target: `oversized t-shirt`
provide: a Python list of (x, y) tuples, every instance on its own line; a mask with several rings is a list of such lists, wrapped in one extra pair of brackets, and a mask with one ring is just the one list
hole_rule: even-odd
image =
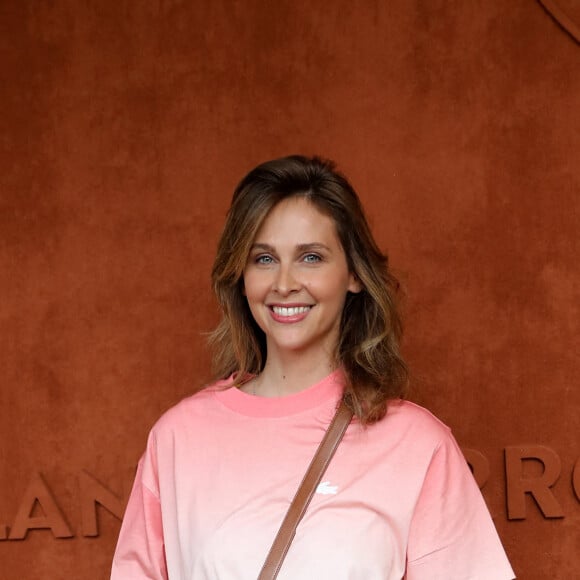
[[(124, 517), (112, 569), (111, 580), (255, 580), (300, 481), (336, 409), (343, 387), (341, 371), (337, 371), (302, 392), (278, 398), (257, 397), (220, 382), (182, 401), (162, 416), (150, 433)], [(356, 420), (351, 423), (301, 522), (278, 577), (282, 580), (468, 580), (509, 580), (514, 577), (480, 492), (449, 429), (426, 410), (410, 402), (393, 401), (384, 420), (363, 429)]]

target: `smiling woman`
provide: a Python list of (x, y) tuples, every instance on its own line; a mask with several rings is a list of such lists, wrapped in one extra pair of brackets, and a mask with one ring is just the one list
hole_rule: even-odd
[[(358, 197), (348, 180), (334, 169), (332, 163), (315, 158), (292, 156), (262, 164), (249, 173), (236, 188), (213, 268), (213, 286), (223, 311), (223, 319), (213, 335), (215, 375), (223, 379), (233, 375), (235, 386), (252, 392), (259, 387), (264, 395), (296, 392), (313, 384), (335, 368), (342, 368), (345, 381), (345, 400), (362, 424), (377, 422), (385, 415), (388, 400), (399, 398), (404, 394), (407, 382), (407, 368), (398, 351), (402, 328), (397, 306), (398, 282), (389, 271), (387, 258), (378, 247), (372, 235)], [(274, 348), (273, 337), (260, 324), (261, 317), (251, 310), (253, 301), (243, 293), (255, 271), (277, 272), (279, 278), (273, 281), (284, 291), (288, 276), (309, 274), (325, 288), (345, 284), (329, 332), (333, 329), (335, 334), (317, 342), (308, 351), (284, 350), (284, 365), (276, 353), (268, 350), (268, 338)], [(322, 321), (330, 303), (325, 299), (309, 317), (313, 323)], [(283, 308), (289, 297), (281, 298), (273, 287), (269, 300), (277, 299)], [(306, 296), (307, 288), (290, 294)], [(252, 257), (262, 263), (252, 268)], [(302, 328), (293, 325), (286, 334)], [(283, 250), (287, 255), (278, 257), (275, 252)], [(249, 380), (253, 381), (247, 388), (242, 384)], [(289, 281), (299, 285), (299, 278)], [(301, 306), (311, 306), (311, 299)], [(273, 240), (282, 247), (274, 247)], [(315, 348), (321, 356), (314, 356)]]
[(354, 189), (329, 161), (295, 156), (267, 162), (247, 174), (235, 191), (212, 271), (213, 286), (224, 315), (212, 338), (215, 350), (216, 382), (169, 410), (152, 429), (146, 450), (140, 462), (115, 553), (111, 579), (241, 580), (257, 578), (273, 539), (304, 472), (337, 411), (347, 409), (344, 436), (321, 484), (311, 489), (313, 495), (278, 575), (284, 579), (419, 580), (510, 580), (513, 574), (477, 485), (449, 429), (426, 410), (402, 400), (408, 372), (399, 352), (401, 326), (397, 308), (397, 283), (389, 271), (388, 262), (375, 243)]

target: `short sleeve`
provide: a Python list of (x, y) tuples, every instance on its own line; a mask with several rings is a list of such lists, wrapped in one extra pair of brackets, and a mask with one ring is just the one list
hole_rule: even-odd
[(412, 518), (408, 543), (406, 580), (511, 580), (515, 577), (508, 561), (481, 493), (454, 438), (449, 432), (433, 454)]
[(132, 490), (124, 516), (112, 565), (111, 580), (167, 580), (167, 570), (165, 556), (161, 509), (158, 493), (154, 484), (145, 482), (154, 479), (156, 467), (149, 450), (140, 460)]

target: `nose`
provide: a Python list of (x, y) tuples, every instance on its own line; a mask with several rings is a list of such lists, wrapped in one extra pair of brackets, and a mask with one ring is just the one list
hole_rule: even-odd
[(282, 296), (286, 296), (294, 292), (297, 292), (300, 288), (300, 283), (292, 266), (287, 264), (280, 264), (273, 282), (273, 290)]

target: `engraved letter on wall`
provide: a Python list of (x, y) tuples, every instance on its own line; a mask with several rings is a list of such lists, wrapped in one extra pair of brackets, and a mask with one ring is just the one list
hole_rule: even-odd
[[(74, 536), (51, 492), (40, 473), (35, 473), (23, 497), (10, 532), (9, 539), (13, 540), (24, 539), (30, 529), (50, 529), (56, 538), (68, 538)], [(34, 516), (32, 514), (37, 502), (44, 515)]]
[[(556, 518), (565, 517), (562, 508), (551, 489), (558, 479), (561, 471), (561, 462), (559, 457), (551, 448), (541, 445), (529, 445), (525, 446), (509, 446), (505, 448), (505, 459), (507, 491), (507, 506), (509, 519), (526, 519), (526, 507), (525, 496), (528, 492), (534, 499), (545, 518)], [(529, 460), (537, 460), (543, 465), (543, 473), (536, 477), (524, 476), (523, 463)]]
[(80, 475), (81, 512), (82, 530), (83, 536), (91, 537), (98, 536), (97, 504), (102, 506), (118, 519), (122, 519), (125, 507), (125, 503), (95, 478), (84, 470)]

